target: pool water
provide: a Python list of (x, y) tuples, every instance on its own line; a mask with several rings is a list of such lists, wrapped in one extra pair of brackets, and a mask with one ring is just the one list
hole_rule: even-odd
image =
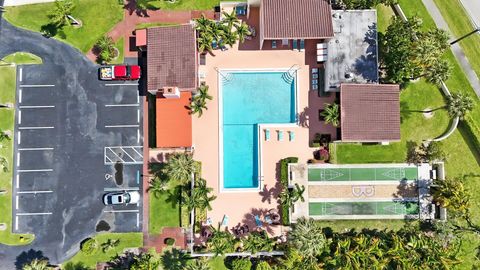
[[(257, 188), (259, 184), (258, 161), (258, 124), (269, 123), (292, 123), (296, 121), (295, 91), (296, 87), (296, 79), (283, 72), (228, 72), (222, 71), (225, 77), (220, 75), (222, 96), (223, 116), (223, 188)], [(275, 131), (271, 130), (271, 140), (276, 139)]]

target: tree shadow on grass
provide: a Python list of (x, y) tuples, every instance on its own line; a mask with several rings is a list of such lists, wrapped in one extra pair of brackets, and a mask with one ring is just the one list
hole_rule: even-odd
[(161, 257), (161, 263), (164, 269), (175, 270), (181, 270), (185, 269), (187, 264), (187, 260), (189, 256), (183, 252), (175, 248), (171, 250), (166, 250)]
[(42, 25), (40, 29), (41, 32), (43, 36), (48, 38), (53, 37), (57, 34), (58, 30), (57, 26), (51, 23), (47, 23), (49, 24)]
[(30, 249), (31, 250), (25, 251), (24, 251), (17, 256), (15, 263), (16, 269), (23, 269), (23, 266), (31, 262), (35, 259), (42, 260), (50, 260), (45, 256), (44, 256), (42, 251)]
[(76, 263), (70, 262), (66, 264), (61, 268), (64, 270), (89, 270), (92, 269), (88, 267), (82, 262), (78, 262)]

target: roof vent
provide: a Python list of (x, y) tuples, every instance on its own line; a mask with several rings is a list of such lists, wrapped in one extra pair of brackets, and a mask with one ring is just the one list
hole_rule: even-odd
[(162, 92), (163, 96), (166, 98), (180, 98), (180, 92), (178, 88), (179, 87), (163, 87)]

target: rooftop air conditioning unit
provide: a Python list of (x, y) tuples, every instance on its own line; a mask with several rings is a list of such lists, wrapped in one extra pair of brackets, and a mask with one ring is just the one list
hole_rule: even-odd
[(166, 98), (180, 98), (180, 92), (178, 88), (179, 87), (164, 87), (162, 93), (163, 91), (163, 96)]

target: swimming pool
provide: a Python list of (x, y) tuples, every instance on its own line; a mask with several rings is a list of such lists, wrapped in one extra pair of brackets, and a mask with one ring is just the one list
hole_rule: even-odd
[(220, 179), (222, 189), (246, 189), (259, 188), (259, 165), (258, 124), (284, 124), (296, 122), (296, 75), (286, 72), (288, 70), (276, 71), (234, 71), (222, 70), (219, 74), (220, 133), (221, 143), (220, 151), (224, 151), (220, 158)]

